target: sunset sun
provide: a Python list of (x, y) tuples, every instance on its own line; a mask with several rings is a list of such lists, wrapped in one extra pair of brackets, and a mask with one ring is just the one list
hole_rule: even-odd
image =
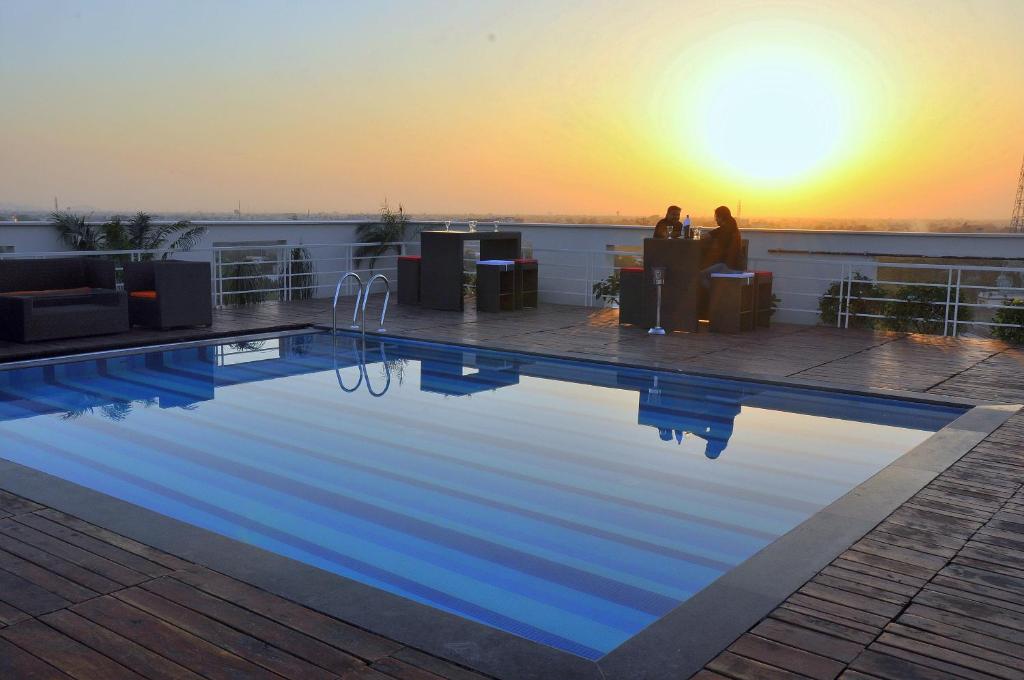
[(777, 51), (773, 53), (747, 53), (721, 64), (702, 96), (704, 105), (696, 122), (697, 130), (706, 147), (705, 151), (723, 173), (741, 180), (764, 184), (782, 184), (801, 180), (839, 160), (851, 134), (850, 112), (855, 103), (834, 73), (826, 66), (798, 52)]

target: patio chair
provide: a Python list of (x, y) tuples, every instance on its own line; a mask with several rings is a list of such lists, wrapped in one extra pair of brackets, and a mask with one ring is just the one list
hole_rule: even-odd
[(212, 326), (211, 268), (209, 263), (168, 260), (126, 263), (124, 267), (124, 287), (128, 295), (131, 324), (160, 329), (194, 326)]

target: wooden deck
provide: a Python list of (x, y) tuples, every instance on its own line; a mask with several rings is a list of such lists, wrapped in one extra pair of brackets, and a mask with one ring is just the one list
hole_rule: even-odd
[[(477, 674), (27, 500), (0, 491), (0, 678), (375, 678), (471, 680)], [(702, 680), (760, 678), (1024, 678), (1024, 416), (1020, 412), (807, 583), (697, 674)], [(1024, 403), (1024, 350), (987, 340), (953, 339), (787, 325), (745, 335), (675, 334), (653, 339), (640, 329), (619, 328), (612, 311), (552, 306), (522, 313), (486, 315), (443, 313), (396, 307), (386, 325), (396, 335), (647, 366), (712, 372), (718, 370), (813, 380), (835, 385), (885, 388), (1011, 403)], [(330, 321), (322, 300), (220, 312), (212, 334), (244, 333)], [(35, 356), (155, 341), (147, 334), (31, 348)], [(0, 362), (26, 357), (24, 347), (0, 346)]]

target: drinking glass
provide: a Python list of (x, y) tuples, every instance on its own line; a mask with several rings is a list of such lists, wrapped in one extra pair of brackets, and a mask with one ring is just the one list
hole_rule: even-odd
[(451, 228), (452, 220), (445, 220), (444, 222), (445, 230), (446, 232), (450, 232)]
[(473, 220), (469, 220), (471, 221), (468, 221), (468, 229), (470, 233), (476, 232), (477, 221)]
[(498, 220), (494, 220), (494, 232), (498, 232), (499, 230), (499, 222)]

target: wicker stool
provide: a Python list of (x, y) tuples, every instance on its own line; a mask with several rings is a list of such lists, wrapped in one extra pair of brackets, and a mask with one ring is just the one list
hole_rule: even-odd
[(398, 300), (399, 304), (416, 305), (421, 301), (420, 286), (421, 256), (399, 256), (397, 264), (397, 276)]
[(747, 272), (734, 274), (716, 273), (710, 275), (711, 285), (709, 305), (710, 319), (710, 328), (711, 332), (732, 333), (754, 329), (754, 274)]
[(521, 258), (514, 260), (515, 282), (515, 309), (519, 310), (526, 308), (535, 309), (538, 305), (539, 272), (537, 259)]
[(515, 264), (513, 260), (485, 260), (476, 262), (477, 284), (476, 296), (477, 310), (486, 312), (513, 311), (515, 307)]
[(773, 295), (772, 291), (773, 275), (771, 271), (754, 271), (755, 301), (754, 300), (755, 315), (755, 325), (758, 327), (769, 327), (773, 303)]
[(620, 272), (619, 315), (619, 324), (625, 323), (639, 325), (643, 325), (643, 289), (644, 267), (621, 267)]

